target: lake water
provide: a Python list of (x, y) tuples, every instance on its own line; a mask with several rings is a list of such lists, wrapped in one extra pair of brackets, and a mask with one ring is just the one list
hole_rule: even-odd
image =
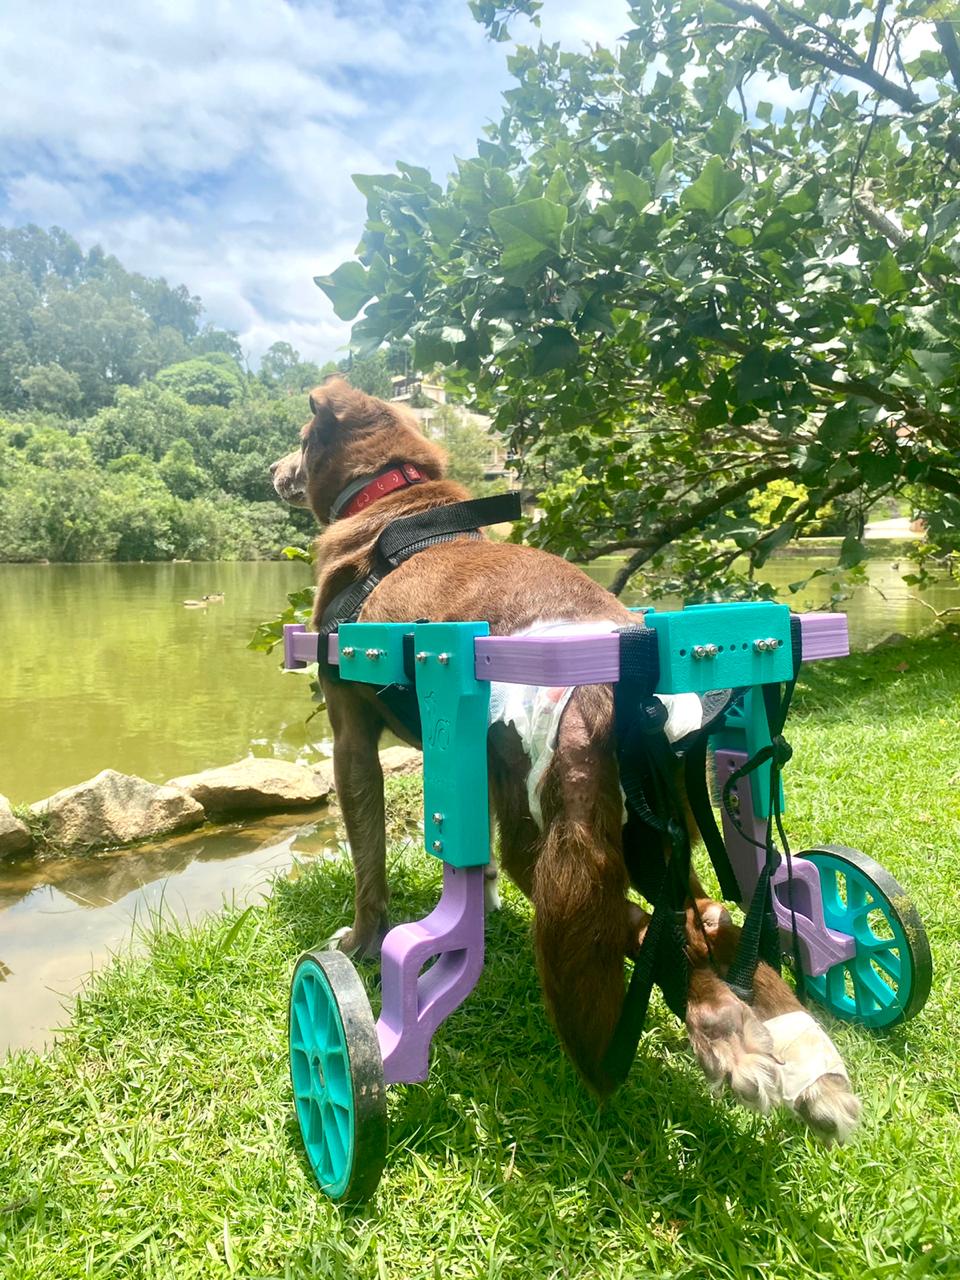
[[(309, 581), (309, 569), (299, 562), (49, 566), (0, 565), (0, 791), (15, 803), (31, 802), (109, 767), (157, 781), (260, 753), (310, 762), (329, 754), (327, 723), (322, 713), (305, 723), (311, 708), (305, 677), (279, 671), (279, 661), (245, 647), (257, 623), (282, 609), (286, 594)], [(124, 853), (41, 865), (0, 863), (0, 1048), (40, 1044), (64, 1018), (63, 999), (142, 923), (162, 911), (172, 918), (196, 917), (230, 899), (249, 901), (303, 858), (337, 856), (335, 832), (320, 814), (302, 814), (203, 830)], [(873, 560), (868, 567), (873, 589), (862, 589), (846, 604), (854, 646), (864, 647), (895, 631), (911, 634), (930, 624), (933, 614), (911, 598), (891, 560)], [(790, 554), (771, 564), (771, 578), (798, 609), (822, 606), (831, 594), (830, 576), (818, 579), (794, 598), (786, 587), (831, 560)], [(944, 582), (923, 596), (937, 610), (960, 604), (960, 588)], [(204, 609), (186, 609), (181, 601), (221, 592), (225, 599)], [(608, 582), (616, 566), (599, 565), (595, 576)]]

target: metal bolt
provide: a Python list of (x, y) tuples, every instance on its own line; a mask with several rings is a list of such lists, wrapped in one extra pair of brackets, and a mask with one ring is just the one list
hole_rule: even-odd
[(779, 641), (775, 638), (758, 639), (754, 643), (754, 649), (758, 652), (768, 652), (777, 650)]
[(442, 841), (438, 840), (435, 840), (432, 845), (433, 851), (438, 853), (442, 852), (443, 846)]
[(698, 645), (693, 648), (692, 655), (695, 659), (711, 659), (717, 656), (718, 650), (717, 646), (713, 644)]
[(428, 660), (429, 654), (423, 651), (422, 651), (415, 654), (415, 660), (419, 663), (424, 663)]
[(435, 812), (432, 816), (432, 821), (436, 826), (441, 827), (444, 819), (443, 814), (439, 812)]
[(370, 660), (378, 660), (382, 652), (380, 649), (373, 648), (369, 648), (365, 650), (366, 657)]
[(443, 665), (449, 664), (450, 656), (448, 653), (440, 653), (438, 656), (438, 662)]
[(354, 647), (350, 646), (345, 646), (341, 651), (342, 657), (347, 658), (352, 658), (355, 653)]

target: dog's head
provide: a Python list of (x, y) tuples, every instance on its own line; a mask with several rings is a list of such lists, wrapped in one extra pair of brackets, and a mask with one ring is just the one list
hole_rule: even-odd
[(350, 386), (343, 378), (333, 376), (310, 393), (309, 401), (312, 417), (301, 430), (300, 447), (271, 465), (270, 471), (277, 494), (292, 505), (310, 508), (321, 523), (329, 521), (331, 505), (345, 486), (358, 477), (372, 474), (396, 461), (414, 462), (429, 478), (438, 478), (443, 474), (444, 453), (421, 435), (414, 418), (403, 409), (370, 396)]

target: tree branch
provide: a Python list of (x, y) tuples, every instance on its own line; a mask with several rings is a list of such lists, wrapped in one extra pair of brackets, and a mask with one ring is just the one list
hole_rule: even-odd
[(960, 48), (953, 22), (948, 20), (935, 22), (934, 27), (953, 79), (958, 90), (960, 90)]
[(743, 16), (753, 18), (770, 36), (777, 45), (802, 59), (808, 59), (827, 69), (865, 84), (880, 95), (893, 101), (911, 113), (922, 107), (922, 102), (912, 91), (887, 78), (859, 59), (850, 60), (813, 47), (791, 35), (776, 23), (769, 13), (756, 4), (748, 3), (743, 0), (719, 0), (723, 6)]
[(680, 536), (696, 528), (732, 502), (773, 480), (795, 474), (796, 466), (793, 462), (769, 467), (746, 476), (710, 495), (681, 515), (665, 521), (645, 539), (637, 544), (638, 550), (616, 574), (610, 588), (614, 595), (619, 595), (635, 571), (659, 550)]

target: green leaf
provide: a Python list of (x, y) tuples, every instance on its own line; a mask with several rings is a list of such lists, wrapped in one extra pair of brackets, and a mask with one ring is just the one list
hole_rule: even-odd
[(843, 452), (851, 448), (857, 437), (860, 427), (860, 414), (855, 405), (849, 403), (830, 410), (825, 415), (818, 431), (818, 438), (824, 446), (834, 452)]
[(781, 248), (786, 240), (790, 237), (798, 225), (794, 217), (784, 209), (780, 208), (774, 211), (762, 226), (757, 236), (754, 246), (758, 250), (770, 247)]
[(669, 138), (654, 152), (650, 158), (650, 165), (656, 177), (659, 178), (664, 168), (672, 163), (674, 152), (674, 142), (673, 138)]
[(888, 248), (875, 267), (871, 275), (871, 281), (875, 288), (884, 296), (889, 296), (907, 289), (906, 281), (892, 252)]
[(546, 198), (560, 204), (568, 204), (572, 201), (574, 194), (573, 190), (563, 170), (558, 168), (551, 177), (545, 189), (544, 194)]
[(853, 534), (845, 536), (841, 546), (839, 560), (841, 567), (849, 568), (861, 562), (867, 555), (860, 538)]
[(445, 248), (449, 247), (461, 233), (466, 225), (466, 216), (459, 210), (448, 205), (431, 207), (426, 213), (425, 217), (430, 230), (438, 244)]
[(739, 175), (727, 167), (719, 156), (713, 155), (708, 161), (698, 178), (687, 186), (681, 194), (680, 203), (683, 208), (704, 210), (710, 217), (715, 217), (726, 208), (744, 187), (744, 182)]
[(950, 378), (955, 377), (960, 369), (960, 357), (955, 353), (947, 353), (935, 352), (924, 349), (911, 349), (910, 354), (932, 385), (937, 388)]
[(613, 199), (630, 206), (639, 214), (651, 200), (652, 194), (649, 183), (632, 172), (625, 169), (618, 169), (615, 174), (612, 191)]
[(490, 211), (490, 225), (503, 248), (501, 266), (515, 281), (525, 279), (539, 265), (559, 251), (561, 235), (567, 221), (567, 208), (543, 197)]
[(568, 330), (556, 326), (540, 330), (540, 341), (532, 350), (533, 358), (532, 362), (533, 374), (538, 375), (571, 364), (579, 358), (579, 345)]
[(729, 155), (734, 141), (743, 126), (740, 114), (724, 104), (722, 105), (712, 126), (705, 136), (704, 140), (709, 150), (717, 155), (724, 156)]
[(315, 276), (314, 281), (327, 295), (332, 301), (335, 313), (341, 320), (352, 320), (373, 295), (369, 285), (367, 272), (360, 263), (353, 261), (341, 264), (329, 276)]

